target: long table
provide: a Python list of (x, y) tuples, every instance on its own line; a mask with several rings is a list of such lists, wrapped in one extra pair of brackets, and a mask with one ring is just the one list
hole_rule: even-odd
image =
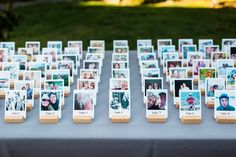
[[(27, 118), (23, 124), (10, 124), (4, 122), (4, 100), (0, 100), (0, 157), (32, 156), (35, 157), (50, 157), (54, 156), (61, 157), (84, 157), (102, 156), (125, 157), (145, 157), (149, 156), (154, 157), (164, 157), (171, 156), (180, 157), (184, 156), (199, 157), (236, 156), (236, 124), (217, 124), (213, 117), (214, 110), (208, 108), (203, 103), (202, 107), (202, 120), (201, 124), (182, 124), (178, 118), (179, 112), (173, 104), (173, 97), (169, 96), (169, 116), (166, 123), (148, 123), (145, 117), (145, 107), (143, 103), (143, 98), (141, 88), (141, 76), (139, 72), (139, 67), (137, 58), (137, 54), (134, 50), (130, 52), (130, 63), (131, 105), (131, 118), (129, 123), (113, 123), (109, 120), (108, 115), (109, 87), (109, 79), (111, 76), (111, 64), (112, 52), (107, 51), (105, 57), (102, 70), (101, 79), (99, 86), (99, 92), (97, 96), (97, 104), (95, 107), (95, 118), (91, 124), (74, 124), (72, 120), (72, 90), (70, 95), (65, 100), (65, 106), (62, 112), (62, 119), (56, 124), (39, 124), (39, 109), (38, 98), (33, 109), (27, 113)], [(71, 90), (76, 88), (76, 83), (71, 86)], [(164, 81), (164, 88), (169, 88)], [(202, 97), (202, 104), (204, 101), (204, 97)]]

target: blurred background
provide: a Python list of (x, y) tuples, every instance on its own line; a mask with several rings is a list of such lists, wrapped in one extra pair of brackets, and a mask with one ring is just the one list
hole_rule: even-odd
[(46, 47), (46, 42), (52, 40), (62, 40), (65, 47), (68, 40), (82, 40), (84, 43), (84, 50), (89, 44), (89, 40), (105, 40), (106, 44), (106, 49), (112, 50), (112, 41), (120, 39), (129, 40), (130, 51), (136, 49), (136, 39), (153, 39), (153, 45), (156, 45), (156, 40), (163, 38), (172, 38), (175, 45), (178, 38), (193, 38), (195, 44), (200, 39), (214, 39), (214, 44), (221, 44), (221, 38), (236, 38), (236, 0), (95, 0), (19, 0), (15, 1), (11, 0), (1, 0), (0, 5), (0, 41), (15, 41), (17, 47), (22, 47), (26, 41), (41, 41), (42, 47)]

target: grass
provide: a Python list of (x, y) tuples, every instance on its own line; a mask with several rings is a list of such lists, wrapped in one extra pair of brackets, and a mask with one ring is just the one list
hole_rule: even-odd
[(101, 39), (106, 41), (106, 49), (112, 49), (112, 41), (118, 39), (125, 39), (129, 40), (130, 49), (136, 49), (136, 39), (153, 39), (153, 45), (156, 45), (156, 40), (162, 38), (172, 38), (175, 45), (178, 38), (193, 38), (196, 44), (197, 40), (203, 38), (210, 38), (214, 39), (215, 44), (220, 44), (222, 38), (236, 38), (236, 31), (235, 27), (236, 21), (236, 9), (222, 9), (196, 8), (156, 7), (145, 6), (137, 7), (126, 7), (104, 6), (80, 6), (69, 3), (57, 3), (39, 4), (32, 6), (16, 7), (15, 11), (23, 17), (19, 27), (17, 27), (11, 35), (10, 40), (15, 41), (18, 47), (23, 46), (25, 41), (36, 40), (42, 41), (41, 42), (42, 47), (46, 47), (46, 41), (53, 40), (62, 40), (65, 47), (68, 40), (83, 40), (84, 44), (84, 49), (86, 49), (89, 43), (89, 40), (96, 39)]

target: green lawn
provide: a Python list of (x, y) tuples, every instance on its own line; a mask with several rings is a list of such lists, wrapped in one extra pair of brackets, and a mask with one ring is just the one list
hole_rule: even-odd
[(46, 41), (51, 40), (62, 40), (66, 47), (66, 41), (71, 40), (84, 40), (84, 49), (86, 49), (89, 43), (89, 40), (96, 39), (101, 39), (106, 41), (106, 49), (112, 49), (112, 41), (116, 39), (125, 39), (129, 40), (130, 49), (136, 49), (136, 40), (144, 38), (153, 39), (153, 43), (156, 47), (156, 39), (165, 38), (173, 38), (175, 45), (178, 38), (193, 38), (197, 44), (197, 39), (204, 38), (213, 38), (216, 44), (221, 44), (221, 38), (229, 38), (236, 37), (236, 9), (220, 9), (198, 8), (164, 8), (158, 7), (158, 8), (146, 6), (136, 7), (94, 6), (78, 6), (67, 3), (51, 3), (49, 4), (39, 4), (32, 6), (19, 7), (14, 10), (23, 17), (19, 27), (17, 27), (11, 35), (10, 39), (16, 42), (17, 46), (24, 46), (24, 42), (28, 40), (37, 40), (41, 41), (42, 46), (46, 46)]

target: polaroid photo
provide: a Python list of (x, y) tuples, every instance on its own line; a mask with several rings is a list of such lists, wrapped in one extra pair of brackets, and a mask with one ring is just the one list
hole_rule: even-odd
[(161, 65), (163, 65), (163, 67), (166, 67), (166, 60), (178, 60), (179, 58), (179, 53), (177, 52), (169, 52), (167, 53), (163, 53), (163, 59), (161, 61)]
[[(182, 53), (182, 45), (192, 45), (193, 43), (193, 39), (178, 39), (178, 44), (179, 52)], [(182, 57), (182, 56), (181, 55), (181, 57)]]
[(204, 47), (208, 46), (212, 46), (213, 44), (213, 39), (199, 39), (198, 42), (198, 48), (199, 52), (204, 53), (205, 51)]
[(96, 60), (84, 60), (83, 63), (83, 69), (98, 69), (99, 76), (101, 73), (102, 68), (101, 61), (98, 60), (94, 61)]
[(199, 72), (199, 68), (208, 67), (210, 67), (210, 60), (206, 59), (194, 59), (193, 62), (192, 71), (192, 75), (194, 76), (192, 76), (194, 80), (194, 81), (198, 81), (198, 77), (199, 73), (197, 72)]
[(63, 107), (64, 103), (64, 81), (63, 79), (59, 79), (57, 80), (45, 80), (44, 89), (45, 90), (60, 90), (61, 92), (61, 104)]
[(103, 60), (102, 55), (103, 54), (96, 54), (86, 53), (86, 60), (100, 60), (102, 64), (102, 58)]
[(58, 80), (63, 79), (64, 81), (64, 90), (68, 92), (70, 92), (70, 83), (71, 85), (70, 76), (70, 71), (67, 69), (61, 69), (59, 70), (51, 70), (51, 79), (54, 80)]
[(80, 66), (80, 62), (78, 61), (82, 60), (79, 58), (81, 57), (79, 53), (79, 49), (75, 47), (65, 47), (64, 50), (64, 54), (70, 54), (68, 55), (72, 54), (70, 55), (76, 55), (77, 57), (77, 62), (78, 66), (77, 64), (78, 68)]
[(162, 61), (163, 59), (163, 55), (166, 53), (172, 53), (176, 52), (176, 50), (175, 45), (168, 45), (166, 46), (159, 46), (158, 49), (158, 59), (159, 57)]
[(42, 55), (48, 55), (52, 56), (52, 62), (57, 62), (58, 58), (57, 53), (57, 49), (55, 48), (42, 48)]
[(125, 116), (126, 117), (130, 117), (131, 111), (131, 105), (130, 90), (110, 90), (109, 93), (109, 118), (116, 117), (121, 117)]
[(129, 55), (127, 54), (121, 54), (113, 53), (112, 56), (112, 61), (124, 61), (129, 62)]
[(179, 104), (180, 104), (180, 91), (183, 90), (193, 90), (193, 79), (191, 78), (178, 78), (173, 80), (174, 84), (174, 95), (173, 93), (174, 101), (174, 105)]
[(80, 90), (88, 90), (95, 91), (97, 94), (98, 90), (98, 81), (95, 79), (77, 79), (77, 89)]
[(140, 69), (149, 69), (152, 68), (150, 69), (155, 68), (159, 68), (158, 61), (159, 60), (150, 60), (146, 61), (140, 61)]
[(163, 67), (163, 71), (166, 75), (167, 77), (169, 74), (169, 68), (174, 68), (174, 67), (178, 68), (183, 67), (183, 60), (179, 59), (177, 60), (166, 60), (166, 67)]
[(193, 70), (192, 69), (193, 64), (193, 60), (199, 59), (198, 60), (205, 58), (204, 57), (203, 53), (197, 52), (190, 52), (188, 53), (187, 54), (187, 66), (189, 71)]
[(25, 71), (23, 74), (23, 80), (30, 81), (32, 80), (34, 83), (34, 93), (39, 93), (41, 89), (41, 71)]
[(8, 49), (6, 48), (0, 48), (0, 62), (8, 62)]
[(148, 118), (150, 116), (158, 116), (160, 115), (165, 117), (166, 119), (168, 116), (168, 94), (166, 89), (161, 89), (163, 90), (147, 90), (145, 105), (146, 103), (146, 118)]
[(230, 59), (236, 59), (236, 46), (231, 46), (230, 49)]
[(219, 78), (226, 78), (226, 68), (229, 68), (234, 67), (234, 60), (232, 59), (220, 59), (216, 61), (216, 66), (217, 64), (216, 69), (217, 67), (217, 73)]
[(77, 55), (69, 54), (65, 54), (61, 55), (61, 61), (73, 61), (73, 69), (74, 75), (78, 75), (78, 69), (77, 58), (78, 56)]
[(226, 68), (226, 89), (229, 90), (235, 90), (236, 88), (235, 84), (236, 72), (236, 67), (232, 67), (230, 68)]
[(144, 94), (144, 99), (145, 101), (146, 92), (148, 89), (155, 90), (163, 89), (163, 78), (161, 77), (159, 78), (144, 78), (144, 85), (142, 85), (142, 91)]
[(118, 78), (116, 79), (121, 78), (128, 78), (129, 80), (130, 76), (130, 70), (128, 69), (113, 69), (112, 72), (112, 78)]
[(128, 40), (113, 40), (113, 47), (126, 46), (128, 46)]
[(197, 52), (197, 46), (195, 45), (182, 45), (182, 57), (183, 59), (187, 59), (188, 53), (193, 52)]
[(217, 45), (210, 45), (208, 46), (204, 46), (204, 53), (205, 59), (211, 59), (211, 57), (212, 53), (221, 51), (219, 50), (219, 46)]
[(7, 54), (8, 56), (15, 55), (15, 42), (0, 42), (0, 48), (7, 48)]
[(212, 67), (206, 67), (202, 68), (199, 68), (199, 72), (197, 73), (199, 73), (198, 77), (199, 75), (198, 80), (198, 89), (202, 91), (203, 91), (207, 90), (205, 88), (205, 84), (206, 78), (216, 78), (216, 68)]
[(138, 39), (137, 42), (137, 50), (138, 48), (138, 47), (143, 46), (152, 46), (152, 40), (150, 39)]
[(29, 62), (33, 61), (33, 48), (18, 48), (18, 55), (26, 55), (27, 57), (27, 61)]
[(236, 103), (235, 90), (216, 90), (215, 93), (215, 97), (214, 114), (214, 118), (218, 118), (216, 117), (221, 116), (227, 118), (235, 117), (236, 115), (235, 109), (236, 107)]
[(165, 46), (172, 45), (172, 39), (158, 39), (157, 42), (157, 48), (159, 48), (161, 46)]
[(73, 117), (78, 116), (90, 116), (93, 120), (94, 116), (94, 107), (96, 104), (96, 93), (93, 91), (75, 90), (73, 92)]
[(160, 77), (160, 68), (151, 68), (149, 69), (141, 69), (141, 77), (144, 78), (155, 78)]
[(129, 63), (125, 61), (112, 61), (111, 66), (112, 64), (112, 70), (115, 69), (128, 69), (129, 67)]
[(83, 42), (81, 41), (68, 41), (67, 43), (67, 47), (72, 48), (78, 48), (79, 57), (80, 61), (83, 57)]
[(8, 90), (7, 92), (6, 90), (5, 103), (5, 118), (9, 116), (23, 116), (26, 120), (26, 90)]
[(118, 78), (120, 79), (114, 78), (110, 78), (110, 90), (130, 90), (130, 83), (128, 78), (122, 78), (124, 79)]
[(105, 55), (102, 47), (88, 47), (87, 52), (89, 54), (98, 54), (102, 55), (102, 59), (104, 59)]
[(51, 70), (52, 68), (52, 56), (50, 55), (37, 55), (36, 60), (36, 62), (45, 62), (46, 66), (46, 70)]
[(25, 47), (28, 48), (32, 48), (33, 50), (33, 55), (40, 55), (40, 42), (38, 41), (26, 41), (25, 43)]
[(179, 68), (169, 68), (169, 74), (166, 78), (166, 81), (169, 82), (170, 86), (170, 91), (173, 91), (173, 79), (178, 78), (188, 78), (188, 70), (185, 68), (181, 68), (181, 67)]
[(140, 53), (139, 56), (139, 66), (141, 62), (144, 61), (153, 61), (157, 59), (156, 57), (156, 53)]
[(217, 60), (222, 59), (227, 59), (227, 53), (225, 52), (214, 52), (213, 54), (212, 52), (211, 61), (211, 67), (215, 67), (217, 66), (216, 62), (217, 64)]
[(201, 118), (201, 91), (199, 90), (180, 90), (180, 94), (179, 92), (180, 98), (179, 113), (179, 117), (181, 120), (183, 116), (200, 116)]
[(27, 62), (27, 56), (25, 55), (12, 55), (11, 58), (11, 62), (18, 62), (19, 64), (19, 69), (20, 71), (24, 71), (27, 70), (26, 64)]
[(47, 44), (47, 48), (55, 48), (56, 50), (56, 54), (60, 56), (62, 53), (62, 41), (48, 41)]
[(46, 78), (46, 63), (44, 62), (39, 63), (41, 62), (30, 62), (28, 63), (29, 69), (29, 70), (34, 71), (41, 71), (41, 76), (42, 78)]
[(225, 79), (223, 78), (206, 78), (205, 85), (206, 92), (205, 93), (205, 104), (212, 103), (210, 104), (214, 104), (215, 98), (215, 91), (218, 90), (225, 90)]
[(0, 91), (4, 91), (4, 92), (10, 89), (10, 72), (8, 71), (0, 71)]
[(181, 79), (188, 78), (188, 72), (186, 68), (170, 68), (170, 75), (168, 76), (169, 78), (170, 92), (172, 92), (173, 94), (174, 90), (174, 80), (177, 79)]
[(103, 54), (105, 51), (105, 41), (103, 40), (90, 40), (90, 47), (98, 47), (102, 48)]
[(32, 80), (17, 80), (19, 81), (15, 81), (14, 84), (14, 90), (25, 90), (26, 92), (26, 103), (28, 106), (28, 104), (33, 107), (34, 105), (34, 81)]
[(9, 71), (10, 73), (10, 80), (18, 80), (19, 78), (19, 63), (17, 62), (3, 62), (2, 65), (2, 71)]
[(98, 69), (80, 69), (80, 78), (83, 79), (94, 79), (98, 80), (99, 83), (100, 81), (100, 77), (99, 76)]
[(74, 64), (73, 61), (58, 61), (57, 64), (57, 70), (69, 69), (67, 70), (69, 70), (69, 74), (71, 82), (74, 82), (74, 74), (73, 70), (74, 72), (73, 66), (74, 68)]
[(230, 52), (230, 47), (235, 46), (236, 46), (236, 38), (234, 39), (222, 39), (222, 52)]
[(127, 46), (117, 46), (113, 48), (113, 53), (118, 54), (128, 54), (129, 52), (129, 47)]
[(138, 53), (154, 53), (154, 46), (139, 46), (138, 49)]
[(42, 116), (58, 116), (58, 118), (61, 118), (61, 108), (62, 104), (61, 100), (62, 95), (60, 90), (41, 90), (40, 95), (39, 105), (40, 109), (39, 110), (40, 114), (40, 118)]

